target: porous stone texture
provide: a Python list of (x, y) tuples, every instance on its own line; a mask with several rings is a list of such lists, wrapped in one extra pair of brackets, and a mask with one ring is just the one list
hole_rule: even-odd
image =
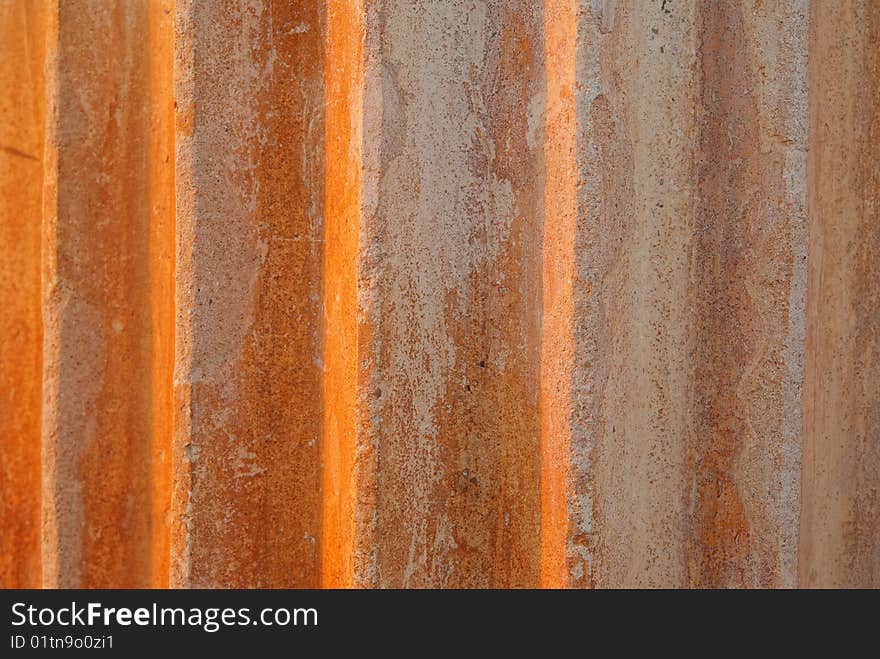
[(176, 328), (174, 386), (174, 480), (172, 506), (171, 584), (198, 587), (314, 587), (320, 583), (320, 553), (322, 386), (321, 325), (324, 194), (323, 46), (325, 42), (323, 10), (318, 3), (201, 2), (177, 0), (175, 28), (176, 177)]
[(167, 319), (173, 304), (166, 281), (170, 272), (171, 204), (169, 93), (171, 49), (162, 25), (171, 8), (167, 3), (74, 1), (47, 5), (46, 130), (43, 163), (42, 215), (27, 220), (42, 224), (42, 584), (48, 587), (143, 587), (167, 583), (167, 547), (164, 543), (167, 451), (171, 326)]
[(6, 308), (0, 319), (0, 523), (0, 585), (57, 587), (880, 587), (880, 386), (873, 374), (880, 317), (880, 6), (871, 0), (730, 0), (368, 0), (280, 2), (179, 0), (45, 3), (0, 0), (0, 150), (0, 285)]
[(355, 564), (354, 583), (392, 587), (527, 586), (537, 583), (540, 534), (538, 373), (540, 301), (540, 230), (542, 223), (543, 16), (538, 5), (527, 2), (485, 3), (451, 1), (442, 3), (382, 2), (370, 7), (365, 19), (365, 57), (364, 142), (376, 145), (375, 168), (364, 173), (358, 282), (359, 314), (371, 333), (360, 348), (369, 356), (358, 401), (364, 419), (357, 446), (371, 463), (368, 505), (374, 518), (356, 532), (370, 535), (376, 549)]
[(806, 271), (807, 7), (802, 1), (768, 7), (746, 3), (593, 3), (549, 2), (548, 86), (551, 92), (548, 132), (548, 209), (544, 231), (545, 310), (542, 364), (546, 364), (544, 460), (546, 585), (623, 586), (781, 586), (795, 583)]

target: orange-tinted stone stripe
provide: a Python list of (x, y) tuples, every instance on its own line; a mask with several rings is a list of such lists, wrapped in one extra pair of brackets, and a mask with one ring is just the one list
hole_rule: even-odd
[(325, 26), (321, 1), (247, 6), (232, 2), (178, 2), (176, 36), (177, 131), (177, 265), (176, 400), (172, 564), (172, 584), (189, 586), (308, 587), (320, 584), (320, 467), (322, 424), (321, 316), (323, 247), (323, 94)]
[(354, 565), (357, 561), (355, 508), (358, 498), (356, 463), (364, 465), (369, 461), (357, 455), (357, 423), (359, 352), (358, 303), (357, 288), (361, 210), (362, 134), (364, 68), (363, 53), (363, 8), (360, 2), (332, 3), (328, 6), (325, 77), (326, 91), (324, 101), (326, 126), (325, 135), (326, 170), (325, 181), (325, 244), (333, 246), (326, 250), (323, 264), (324, 292), (323, 340), (324, 398), (322, 447), (323, 467), (322, 490), (322, 587), (351, 587), (357, 585)]
[(545, 60), (547, 99), (544, 156), (546, 171), (542, 266), (541, 401), (541, 586), (560, 588), (569, 586), (569, 502), (572, 496), (571, 466), (572, 385), (574, 354), (574, 257), (577, 205), (576, 143), (578, 134), (576, 112), (576, 68), (578, 19), (576, 3), (569, 0), (551, 0), (545, 4)]
[[(52, 9), (48, 65), (50, 106), (43, 221), (44, 414), (43, 437), (43, 585), (49, 587), (140, 587), (153, 585), (153, 540), (165, 527), (153, 528), (153, 459), (154, 419), (168, 414), (152, 396), (154, 368), (162, 370), (154, 351), (154, 334), (163, 324), (154, 325), (151, 298), (154, 284), (151, 260), (153, 205), (169, 213), (167, 176), (165, 185), (151, 181), (152, 131), (156, 127), (151, 99), (151, 30), (150, 7), (141, 3), (64, 2)], [(168, 130), (163, 115), (156, 117), (160, 133)]]
[(0, 300), (4, 301), (0, 321), (0, 527), (0, 588), (34, 588), (41, 584), (40, 520), (41, 516), (41, 466), (40, 457), (42, 344), (40, 268), (45, 115), (45, 88), (44, 71), (48, 9), (45, 3), (3, 2), (0, 6), (0, 41), (3, 51), (0, 61), (0, 86), (5, 91), (0, 97), (0, 251)]

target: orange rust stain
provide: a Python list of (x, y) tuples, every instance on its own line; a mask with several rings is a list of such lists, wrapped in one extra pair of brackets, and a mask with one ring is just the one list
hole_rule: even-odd
[(577, 174), (575, 156), (577, 130), (575, 100), (577, 32), (576, 4), (570, 0), (554, 0), (545, 4), (545, 66), (547, 81), (546, 133), (544, 151), (546, 173), (542, 289), (541, 385), (541, 587), (560, 588), (570, 585), (567, 546), (569, 531), (568, 507), (570, 470), (571, 381), (574, 355), (574, 303), (572, 289), (575, 277), (574, 250), (577, 203)]
[[(776, 553), (753, 527), (767, 513), (762, 509), (747, 510), (743, 494), (774, 486), (757, 479), (743, 465), (747, 449), (770, 451), (778, 433), (775, 409), (767, 419), (762, 407), (766, 397), (781, 397), (781, 350), (791, 274), (791, 257), (784, 223), (775, 221), (774, 209), (782, 206), (781, 164), (759, 150), (757, 97), (742, 91), (756, 88), (747, 50), (742, 45), (746, 37), (739, 7), (723, 3), (704, 7), (701, 32), (703, 117), (697, 175), (700, 193), (693, 252), (694, 283), (693, 422), (688, 466), (694, 477), (694, 529), (687, 548), (688, 581), (691, 586), (772, 586), (780, 581)], [(776, 283), (771, 287), (764, 272), (776, 264)], [(759, 300), (753, 292), (763, 290)]]
[[(466, 3), (430, 7), (426, 15), (405, 6), (389, 8), (379, 19), (384, 70), (379, 203), (366, 228), (371, 241), (367, 272), (376, 304), (369, 317), (377, 331), (368, 350), (373, 359), (371, 413), (376, 420), (366, 435), (377, 447), (374, 585), (392, 587), (537, 587), (540, 577), (540, 499), (539, 324), (541, 299), (540, 240), (543, 204), (542, 140), (544, 111), (542, 14), (528, 2), (490, 4), (480, 33), (460, 17), (468, 11)], [(425, 51), (426, 66), (414, 51), (437, 40), (453, 50), (458, 39), (469, 43), (456, 57), (440, 58), (441, 49)], [(399, 92), (410, 83), (420, 92), (410, 95)], [(403, 125), (412, 133), (410, 139), (400, 134)]]
[(4, 51), (0, 61), (0, 86), (5, 90), (0, 99), (0, 242), (3, 252), (0, 262), (0, 298), (4, 302), (0, 320), (0, 440), (3, 446), (0, 456), (0, 588), (35, 588), (41, 585), (40, 522), (41, 462), (40, 458), (42, 339), (40, 276), (40, 254), (44, 129), (46, 111), (44, 69), (47, 10), (45, 3), (11, 2), (0, 7), (0, 42)]
[[(178, 266), (178, 415), (175, 421), (172, 583), (206, 587), (314, 587), (320, 583), (320, 455), (322, 400), (320, 351), (323, 244), (323, 90), (324, 4), (316, 1), (251, 7), (235, 3), (178, 3), (178, 119), (193, 130), (178, 142)], [(244, 35), (239, 40), (227, 39), (228, 33)]]
[(237, 506), (250, 510), (249, 532), (259, 537), (247, 576), (237, 583), (267, 587), (317, 587), (320, 583), (320, 447), (323, 409), (320, 346), (323, 246), (323, 133), (324, 23), (322, 2), (274, 3), (265, 8), (270, 28), (265, 36), (266, 60), (273, 58), (271, 79), (263, 76), (264, 88), (257, 105), (259, 128), (268, 138), (256, 153), (258, 241), (266, 247), (254, 293), (254, 316), (241, 365), (244, 374), (237, 405), (241, 438), (253, 437), (255, 461), (266, 471), (250, 479), (247, 496)]
[[(541, 553), (540, 470), (540, 370), (542, 275), (540, 259), (545, 177), (542, 148), (546, 110), (543, 13), (531, 2), (510, 2), (488, 14), (501, 28), (500, 43), (486, 42), (488, 71), (497, 71), (498, 82), (488, 100), (488, 119), (495, 152), (486, 172), (488, 180), (509, 182), (513, 195), (510, 232), (495, 256), (474, 266), (468, 286), (475, 298), (466, 316), (447, 315), (450, 333), (459, 347), (458, 358), (467, 378), (484, 383), (482, 396), (469, 424), (467, 415), (455, 415), (456, 406), (447, 407), (437, 416), (449, 439), (468, 438), (461, 453), (451, 453), (448, 467), (461, 464), (463, 453), (484, 469), (480, 476), (486, 484), (497, 483), (481, 510), (451, 517), (477, 539), (489, 528), (494, 530), (486, 554), (461, 564), (461, 575), (450, 584), (459, 587), (486, 585), (498, 588), (538, 587), (540, 580)], [(491, 252), (495, 238), (484, 235), (485, 247)], [(459, 379), (455, 373), (450, 373), (447, 390)], [(492, 572), (490, 581), (484, 581), (487, 561)], [(510, 277), (509, 285), (496, 285)], [(490, 514), (490, 523), (480, 522)], [(485, 369), (478, 360), (485, 359)]]
[[(750, 342), (746, 334), (754, 321), (740, 311), (742, 302), (749, 299), (742, 282), (748, 277), (744, 240), (750, 215), (743, 218), (755, 173), (754, 107), (739, 91), (749, 85), (747, 62), (743, 62), (740, 48), (742, 24), (733, 7), (706, 7), (702, 37), (703, 100), (705, 115), (700, 144), (702, 164), (700, 172), (701, 206), (697, 212), (701, 225), (696, 235), (695, 264), (697, 275), (697, 326), (700, 333), (694, 359), (696, 395), (695, 412), (696, 433), (690, 467), (695, 475), (696, 500), (694, 544), (688, 547), (689, 585), (722, 586), (735, 584), (742, 578), (743, 564), (749, 552), (749, 527), (738, 490), (734, 464), (742, 449), (747, 410), (743, 410), (734, 389), (750, 356)], [(729, 139), (729, 131), (736, 131), (736, 141)], [(737, 164), (745, 156), (744, 165)]]
[(323, 386), (324, 405), (322, 445), (323, 466), (322, 493), (321, 585), (332, 588), (357, 586), (354, 562), (356, 539), (356, 502), (359, 496), (355, 475), (359, 344), (357, 287), (361, 209), (361, 188), (364, 63), (363, 57), (364, 19), (361, 2), (329, 3), (327, 20), (324, 111), (325, 115), (325, 244), (332, 247), (325, 251), (323, 268), (324, 286), (323, 352), (324, 381)]

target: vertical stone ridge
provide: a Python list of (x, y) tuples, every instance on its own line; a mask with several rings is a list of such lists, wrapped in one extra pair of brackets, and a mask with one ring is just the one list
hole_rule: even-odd
[[(804, 314), (806, 110), (804, 4), (795, 0), (773, 9), (684, 3), (613, 7), (614, 21), (606, 22), (608, 3), (581, 4), (577, 24), (577, 222), (574, 228), (573, 316), (567, 463), (571, 486), (566, 496), (568, 585), (792, 585), (795, 549)], [(746, 336), (726, 343), (764, 349), (752, 359), (737, 360), (719, 342), (726, 331)], [(712, 267), (714, 257), (729, 265), (745, 258), (752, 265), (729, 282)], [(738, 284), (771, 292), (764, 300), (731, 292)]]
[(50, 108), (48, 115), (44, 218), (42, 251), (44, 340), (43, 371), (43, 585), (47, 587), (136, 587), (152, 585), (151, 451), (154, 411), (152, 396), (153, 330), (150, 308), (150, 137), (151, 125), (149, 43), (150, 26), (147, 5), (79, 1), (54, 4), (48, 37), (52, 43), (48, 58)]
[(880, 469), (880, 381), (875, 373), (880, 351), (877, 334), (880, 309), (880, 91), (880, 7), (876, 2), (857, 0), (848, 3), (812, 2), (810, 43), (809, 268), (804, 406), (804, 440), (802, 494), (798, 556), (798, 584), (804, 587), (880, 587), (880, 497), (877, 480)]
[(694, 212), (693, 164), (698, 90), (696, 71), (697, 3), (693, 2), (617, 4), (612, 30), (601, 38), (596, 16), (585, 27), (579, 50), (579, 79), (582, 89), (578, 153), (580, 173), (577, 261), (576, 330), (579, 368), (576, 376), (578, 441), (574, 455), (584, 508), (593, 500), (592, 535), (585, 533), (581, 543), (587, 556), (592, 555), (593, 584), (600, 587), (675, 587), (685, 583), (684, 540), (688, 509), (683, 497), (690, 477), (686, 470), (688, 359), (688, 256)]
[(320, 445), (322, 432), (321, 311), (324, 228), (323, 89), (324, 3), (316, 1), (297, 3), (178, 2), (176, 27), (177, 143), (177, 313), (175, 394), (178, 418), (175, 424), (172, 582), (178, 585), (213, 587), (314, 587), (320, 583)]
[(41, 465), (41, 518), (40, 541), (41, 565), (41, 587), (57, 587), (61, 579), (60, 540), (58, 513), (53, 494), (58, 473), (54, 444), (48, 431), (57, 427), (58, 406), (57, 342), (54, 336), (46, 331), (47, 317), (46, 306), (55, 285), (56, 250), (50, 247), (56, 232), (58, 209), (58, 163), (57, 126), (59, 81), (58, 22), (58, 7), (54, 4), (48, 9), (46, 19), (45, 104), (45, 128), (43, 158), (43, 190), (40, 226), (41, 234), (40, 266), (41, 270), (41, 313), (43, 332), (42, 348), (40, 461)]
[(174, 92), (174, 266), (175, 270), (174, 293), (175, 311), (173, 385), (173, 419), (169, 555), (169, 587), (187, 587), (191, 586), (193, 521), (192, 510), (193, 464), (188, 458), (192, 453), (190, 441), (193, 423), (192, 390), (189, 377), (193, 367), (193, 349), (190, 313), (193, 307), (195, 291), (189, 273), (193, 272), (194, 215), (196, 207), (193, 134), (195, 129), (195, 46), (193, 33), (195, 5), (191, 0), (175, 0), (174, 17), (174, 59), (173, 70)]
[(541, 289), (540, 234), (543, 219), (544, 47), (542, 6), (526, 2), (374, 3), (367, 18), (364, 135), (365, 167), (360, 269), (358, 273), (360, 315), (371, 334), (362, 336), (359, 442), (378, 464), (374, 481), (359, 493), (358, 519), (375, 513), (375, 556), (370, 556), (368, 582), (391, 587), (537, 586), (540, 574), (540, 485), (539, 334)]
[(804, 316), (802, 295), (791, 291), (804, 288), (802, 262), (807, 248), (804, 230), (806, 83), (797, 70), (805, 63), (806, 45), (780, 26), (778, 14), (785, 10), (787, 21), (807, 28), (802, 3), (775, 5), (770, 16), (763, 8), (748, 9), (748, 3), (719, 3), (702, 6), (699, 20), (700, 124), (695, 176), (698, 193), (691, 257), (692, 304), (690, 365), (691, 371), (688, 471), (693, 481), (686, 496), (692, 510), (686, 547), (689, 585), (709, 587), (767, 587), (793, 583), (792, 541), (795, 536), (797, 500), (792, 498), (799, 475), (799, 417), (787, 416), (786, 400), (800, 397)]
[(35, 588), (41, 585), (41, 461), (40, 457), (42, 341), (41, 298), (41, 212), (44, 169), (44, 143), (46, 107), (44, 69), (49, 8), (47, 3), (2, 2), (0, 6), (0, 42), (4, 45), (0, 62), (0, 85), (5, 90), (0, 100), (0, 244), (0, 297), (3, 301), (3, 310), (0, 314), (0, 440), (4, 444), (0, 455), (0, 587), (5, 588)]

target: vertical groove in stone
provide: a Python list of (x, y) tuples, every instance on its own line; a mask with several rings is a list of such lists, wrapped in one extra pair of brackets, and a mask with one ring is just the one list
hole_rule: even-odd
[(357, 585), (355, 565), (363, 562), (356, 544), (356, 512), (358, 500), (364, 501), (357, 472), (369, 473), (369, 453), (359, 451), (357, 441), (358, 375), (360, 366), (357, 288), (361, 210), (363, 89), (364, 82), (363, 57), (363, 9), (360, 2), (328, 3), (326, 56), (325, 121), (326, 182), (325, 187), (325, 243), (332, 246), (324, 255), (323, 347), (324, 391), (322, 466), (322, 586), (327, 587), (351, 587)]
[(169, 533), (172, 467), (171, 456), (173, 425), (174, 324), (175, 320), (174, 297), (175, 202), (174, 191), (174, 95), (173, 82), (174, 48), (173, 38), (174, 0), (153, 0), (149, 5), (149, 51), (151, 119), (149, 153), (150, 240), (149, 246), (152, 373), (152, 397), (153, 423), (151, 441), (151, 530), (151, 587), (166, 588), (169, 581), (170, 540)]
[(3, 448), (0, 452), (0, 580), (1, 588), (37, 588), (41, 583), (40, 525), (41, 513), (40, 411), (42, 354), (40, 274), (41, 219), (45, 112), (45, 89), (44, 70), (48, 6), (43, 3), (28, 4), (14, 0), (0, 1), (0, 41), (3, 51), (0, 64), (0, 141), (0, 292), (3, 308), (0, 314), (0, 438)]
[(320, 582), (320, 446), (322, 431), (321, 312), (323, 252), (324, 4), (317, 1), (297, 3), (178, 2), (176, 23), (177, 167), (177, 318), (175, 384), (177, 419), (175, 423), (172, 584), (212, 587), (274, 587), (317, 586)]
[(151, 198), (150, 164), (151, 138), (150, 20), (148, 6), (139, 3), (74, 1), (52, 7), (52, 28), (46, 32), (54, 50), (48, 58), (50, 107), (44, 196), (43, 267), (44, 368), (43, 373), (43, 585), (49, 587), (136, 587), (152, 585), (152, 536), (163, 531), (152, 527), (152, 469), (151, 450), (154, 417), (150, 241), (151, 204), (164, 201)]
[(369, 67), (365, 95), (365, 141), (379, 139), (377, 169), (366, 174), (377, 181), (375, 192), (365, 193), (358, 295), (361, 312), (374, 334), (361, 343), (361, 362), (368, 370), (358, 399), (364, 410), (360, 441), (375, 451), (376, 480), (358, 503), (375, 511), (375, 557), (362, 581), (377, 586), (537, 586), (540, 568), (540, 425), (539, 400), (540, 234), (543, 217), (544, 48), (542, 7), (529, 2), (456, 3), (380, 2), (366, 23)]
[(799, 414), (789, 415), (785, 401), (801, 397), (805, 236), (806, 81), (802, 74), (806, 64), (806, 12), (802, 2), (779, 3), (769, 11), (746, 2), (708, 4), (701, 7), (699, 49), (701, 88), (697, 169), (698, 203), (693, 234), (691, 283), (692, 289), (690, 419), (687, 471), (692, 479), (687, 496), (692, 515), (686, 549), (688, 585), (711, 587), (768, 587), (794, 583), (794, 547), (797, 501), (793, 496), (799, 477)]
[(880, 89), (880, 7), (874, 2), (860, 0), (847, 3), (814, 2), (811, 9), (810, 80), (809, 270), (804, 411), (803, 483), (798, 564), (799, 585), (807, 587), (880, 587), (880, 495), (877, 482), (880, 471), (880, 380), (877, 376), (880, 301)]

